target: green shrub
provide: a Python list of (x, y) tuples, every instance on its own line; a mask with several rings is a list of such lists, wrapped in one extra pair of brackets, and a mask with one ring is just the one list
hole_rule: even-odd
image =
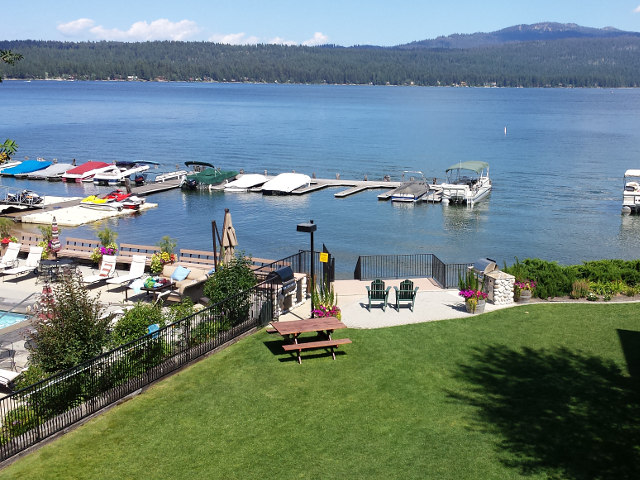
[(0, 437), (0, 444), (4, 445), (14, 438), (36, 427), (43, 422), (43, 421), (36, 413), (32, 406), (25, 404), (7, 412), (2, 421), (2, 433)]
[(204, 295), (209, 298), (212, 304), (217, 304), (224, 301), (221, 305), (222, 313), (228, 320), (231, 325), (237, 325), (246, 319), (251, 305), (250, 290), (256, 283), (256, 278), (251, 268), (251, 261), (247, 257), (240, 256), (235, 258), (228, 264), (219, 266), (214, 273), (207, 280), (204, 287)]
[(516, 263), (510, 267), (506, 267), (505, 271), (513, 275), (519, 280), (526, 279), (535, 281), (537, 285), (534, 291), (534, 295), (540, 298), (544, 298), (570, 295), (572, 289), (573, 283), (577, 278), (575, 269), (571, 267), (565, 267), (560, 265), (555, 262), (551, 262), (539, 259), (526, 259), (521, 263), (516, 257)]
[(191, 333), (191, 345), (198, 345), (215, 339), (218, 334), (229, 330), (232, 326), (226, 321), (203, 321), (194, 328)]
[(126, 312), (123, 317), (118, 320), (111, 335), (113, 346), (122, 345), (141, 337), (148, 333), (148, 327), (153, 324), (157, 324), (161, 327), (165, 325), (161, 307), (158, 305), (153, 305), (141, 302), (138, 302), (134, 307)]
[(165, 252), (169, 254), (173, 254), (177, 245), (177, 240), (172, 238), (168, 235), (164, 235), (156, 244), (161, 250), (161, 252)]

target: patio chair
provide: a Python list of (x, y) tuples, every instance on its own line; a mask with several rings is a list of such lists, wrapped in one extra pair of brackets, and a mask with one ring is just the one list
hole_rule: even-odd
[(10, 242), (7, 247), (5, 253), (0, 261), (0, 269), (12, 268), (16, 266), (18, 262), (17, 258), (20, 251), (21, 245), (20, 243)]
[(98, 274), (88, 276), (83, 278), (83, 283), (86, 285), (94, 284), (103, 282), (111, 278), (115, 275), (116, 262), (117, 256), (115, 255), (103, 255), (102, 260)]
[(42, 255), (43, 247), (35, 246), (31, 246), (26, 260), (24, 265), (19, 265), (16, 267), (4, 270), (4, 275), (13, 275), (17, 276), (27, 273), (33, 272), (38, 269)]
[(0, 384), (12, 390), (13, 382), (19, 374), (19, 372), (15, 372), (10, 370), (0, 369)]
[(389, 293), (391, 287), (385, 287), (385, 282), (379, 279), (377, 279), (372, 282), (370, 287), (366, 286), (368, 298), (368, 310), (370, 311), (372, 301), (382, 301), (383, 303), (382, 308), (384, 312), (387, 305)]
[(144, 272), (146, 264), (147, 257), (143, 255), (133, 255), (131, 258), (131, 263), (129, 273), (126, 275), (113, 277), (106, 280), (106, 283), (110, 285), (120, 285), (136, 280), (140, 278), (145, 274)]
[(414, 309), (415, 299), (419, 287), (414, 287), (414, 283), (410, 280), (406, 279), (400, 283), (400, 288), (394, 286), (396, 297), (396, 310), (399, 311), (400, 302), (408, 302), (412, 312)]

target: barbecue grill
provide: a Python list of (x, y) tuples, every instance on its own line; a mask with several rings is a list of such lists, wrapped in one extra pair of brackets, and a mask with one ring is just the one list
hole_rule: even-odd
[(477, 260), (473, 265), (472, 269), (476, 274), (483, 275), (490, 273), (498, 269), (497, 265), (495, 260), (486, 257)]
[(286, 295), (294, 293), (296, 290), (296, 280), (293, 271), (290, 266), (284, 266), (268, 274), (267, 279), (275, 282), (276, 283), (281, 284), (281, 294)]

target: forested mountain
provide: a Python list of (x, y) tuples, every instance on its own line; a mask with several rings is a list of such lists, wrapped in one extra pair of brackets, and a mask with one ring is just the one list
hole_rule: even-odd
[(600, 29), (580, 26), (576, 24), (566, 24), (551, 22), (544, 22), (530, 25), (519, 25), (506, 28), (498, 31), (487, 33), (457, 34), (414, 42), (396, 47), (405, 49), (418, 48), (455, 48), (462, 49), (518, 42), (548, 41), (572, 38), (604, 38), (633, 37), (640, 38), (640, 33), (636, 32), (623, 31), (610, 27)]
[[(33, 79), (56, 78), (88, 80), (148, 80), (356, 84), (391, 85), (449, 85), (531, 87), (555, 86), (598, 87), (640, 87), (640, 34), (610, 30), (614, 36), (604, 35), (605, 29), (594, 35), (583, 34), (578, 37), (531, 41), (506, 41), (507, 33), (502, 34), (503, 41), (489, 45), (476, 44), (473, 48), (434, 48), (401, 46), (390, 48), (360, 46), (347, 48), (334, 46), (313, 47), (272, 45), (235, 46), (201, 42), (152, 42), (136, 43), (104, 42), (0, 41), (0, 48), (22, 54), (25, 58), (14, 66), (1, 66), (0, 75), (6, 78)], [(550, 33), (558, 37), (558, 30), (551, 29)]]

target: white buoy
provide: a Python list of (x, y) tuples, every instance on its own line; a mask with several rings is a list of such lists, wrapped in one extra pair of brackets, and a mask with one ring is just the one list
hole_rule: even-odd
[(506, 137), (507, 133), (507, 126), (505, 126), (504, 129), (504, 134)]

